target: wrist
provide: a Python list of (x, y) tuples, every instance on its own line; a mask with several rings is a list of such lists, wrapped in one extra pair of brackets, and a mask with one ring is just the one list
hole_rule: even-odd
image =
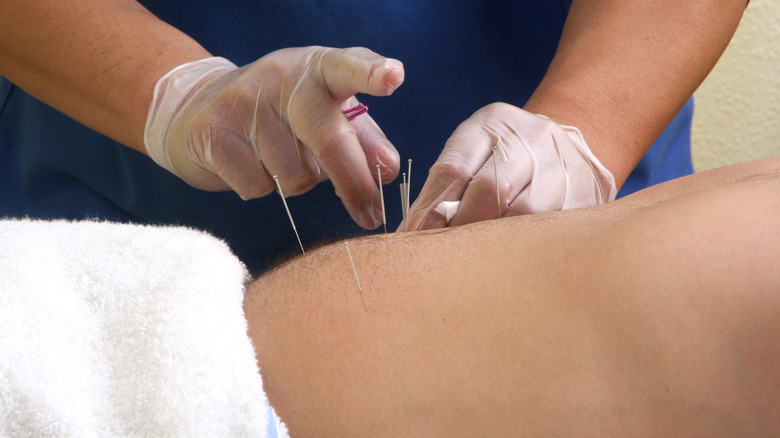
[(563, 127), (571, 127), (576, 129), (587, 143), (588, 150), (612, 176), (617, 191), (621, 187), (652, 143), (652, 140), (646, 145), (640, 143), (637, 136), (621, 135), (619, 125), (621, 118), (602, 114), (596, 106), (586, 100), (578, 101), (572, 93), (558, 93), (554, 96), (545, 96), (535, 93), (523, 109), (538, 114), (542, 114)]
[(167, 150), (168, 138), (174, 120), (185, 103), (205, 81), (214, 76), (238, 69), (236, 65), (224, 58), (218, 57), (211, 57), (185, 63), (174, 68), (161, 77), (156, 83), (153, 90), (152, 99), (148, 109), (144, 132), (144, 145), (146, 153), (159, 165), (172, 173), (177, 174), (170, 161)]

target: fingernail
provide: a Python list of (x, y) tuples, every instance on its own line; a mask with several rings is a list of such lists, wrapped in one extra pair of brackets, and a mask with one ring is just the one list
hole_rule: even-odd
[(390, 182), (390, 179), (394, 177), (396, 172), (400, 167), (400, 156), (392, 151), (392, 147), (388, 145), (385, 149), (381, 149), (377, 150), (376, 157), (377, 164), (379, 164), (382, 174), (384, 183)]
[(384, 86), (388, 94), (391, 94), (403, 83), (405, 74), (402, 63), (400, 61), (393, 59), (388, 59), (385, 68), (386, 73), (383, 78)]

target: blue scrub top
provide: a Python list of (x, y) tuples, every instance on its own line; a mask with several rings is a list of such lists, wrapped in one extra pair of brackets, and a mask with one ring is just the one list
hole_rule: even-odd
[[(429, 168), (458, 124), (484, 105), (500, 101), (522, 107), (543, 76), (555, 52), (570, 1), (453, 1), (397, 0), (385, 2), (346, 1), (142, 0), (142, 4), (162, 19), (188, 34), (213, 54), (243, 66), (279, 48), (314, 45), (338, 47), (362, 46), (405, 63), (406, 82), (389, 98), (359, 97), (401, 154), (402, 162), (413, 158), (412, 195), (419, 193)], [(226, 240), (251, 270), (262, 269), (285, 253), (297, 251), (297, 243), (278, 195), (245, 202), (232, 192), (214, 193), (198, 191), (162, 169), (145, 156), (87, 128), (36, 100), (0, 77), (0, 216), (80, 219), (95, 218), (156, 224), (179, 224), (206, 230)], [(621, 195), (692, 172), (689, 143), (692, 102), (688, 103), (625, 183)], [(306, 194), (288, 199), (289, 206), (305, 245), (324, 239), (365, 233), (352, 222), (328, 181)], [(385, 192), (389, 223), (392, 229), (400, 222), (400, 196), (395, 182)]]

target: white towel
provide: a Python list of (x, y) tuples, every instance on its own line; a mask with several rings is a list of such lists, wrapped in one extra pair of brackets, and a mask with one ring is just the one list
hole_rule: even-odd
[(165, 437), (219, 437), (266, 436), (269, 431), (269, 413), (242, 309), (246, 270), (223, 242), (204, 233), (182, 228), (126, 225), (92, 222), (1, 220), (0, 225), (0, 436), (70, 437), (144, 436)]

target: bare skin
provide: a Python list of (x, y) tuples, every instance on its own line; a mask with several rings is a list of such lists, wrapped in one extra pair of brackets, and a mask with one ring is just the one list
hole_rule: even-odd
[(158, 19), (134, 0), (83, 0), (75, 1), (45, 0), (34, 2), (19, 0), (1, 0), (0, 6), (0, 73), (37, 98), (87, 126), (131, 148), (144, 152), (143, 133), (154, 85), (159, 78), (178, 65), (211, 56), (202, 46), (180, 31)]
[(775, 266), (780, 254), (780, 158), (728, 167), (676, 180), (597, 208), (507, 218), (445, 230), (377, 236), (348, 242), (362, 286), (364, 310), (343, 244), (329, 245), (271, 271), (250, 286), (244, 306), (268, 396), (293, 436), (716, 436), (770, 436), (780, 430), (780, 285), (780, 271)]
[(560, 124), (575, 126), (581, 130), (592, 151), (613, 174), (619, 189), (642, 157), (712, 69), (733, 36), (746, 5), (745, 0), (716, 0), (685, 2), (670, 0), (642, 2), (618, 0), (574, 0), (572, 4), (556, 55), (542, 82), (524, 107), (527, 111), (545, 115)]

